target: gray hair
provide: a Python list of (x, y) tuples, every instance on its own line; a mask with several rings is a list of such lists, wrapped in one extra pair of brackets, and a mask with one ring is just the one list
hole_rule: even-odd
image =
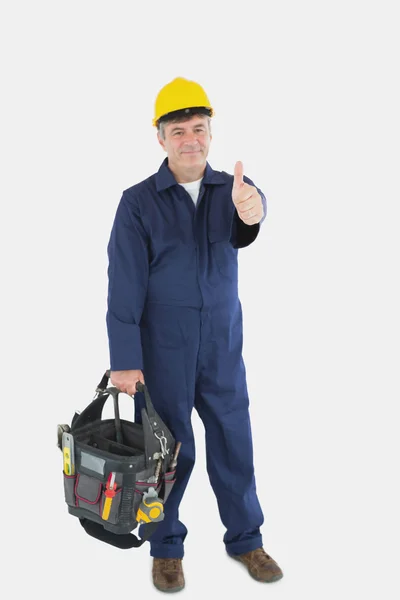
[(202, 117), (206, 116), (208, 123), (209, 132), (211, 133), (211, 117), (207, 116), (203, 114), (193, 114), (188, 117), (184, 115), (180, 117), (162, 122), (157, 125), (157, 130), (163, 140), (165, 140), (165, 126), (171, 123), (177, 123), (184, 122), (190, 120), (195, 116), (198, 117)]

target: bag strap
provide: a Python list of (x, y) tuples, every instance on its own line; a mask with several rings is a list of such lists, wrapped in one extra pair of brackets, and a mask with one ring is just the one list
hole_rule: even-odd
[(80, 522), (82, 526), (89, 535), (99, 540), (121, 549), (128, 549), (140, 547), (152, 534), (156, 530), (160, 523), (161, 522), (151, 522), (143, 525), (145, 533), (143, 538), (139, 539), (133, 534), (116, 534), (107, 530), (100, 524), (81, 517)]

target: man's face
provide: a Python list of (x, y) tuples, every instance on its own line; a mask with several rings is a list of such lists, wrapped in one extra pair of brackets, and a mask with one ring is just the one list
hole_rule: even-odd
[(189, 120), (178, 123), (170, 123), (165, 126), (165, 141), (158, 135), (158, 140), (168, 155), (169, 162), (174, 166), (186, 168), (192, 166), (197, 166), (205, 163), (207, 157), (212, 136), (209, 131), (207, 117), (195, 116)]

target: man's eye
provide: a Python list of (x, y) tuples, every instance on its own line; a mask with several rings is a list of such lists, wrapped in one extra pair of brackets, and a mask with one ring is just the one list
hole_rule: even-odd
[[(196, 132), (199, 133), (204, 133), (205, 130), (203, 129), (197, 129)], [(180, 135), (184, 132), (179, 131), (177, 132), (176, 132), (172, 135), (175, 135), (173, 136)]]

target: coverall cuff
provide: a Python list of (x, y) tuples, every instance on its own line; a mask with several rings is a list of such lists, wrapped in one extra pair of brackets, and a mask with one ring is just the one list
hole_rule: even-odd
[(112, 371), (127, 370), (143, 370), (143, 360), (140, 329), (139, 325), (123, 323), (113, 318), (112, 323), (107, 318), (110, 359), (110, 368)]
[(255, 240), (258, 235), (260, 228), (260, 223), (252, 225), (246, 225), (240, 218), (235, 208), (234, 215), (232, 221), (231, 232), (231, 236), (230, 241), (234, 248), (241, 248), (245, 247), (249, 245)]
[(178, 544), (153, 542), (152, 543), (150, 539), (150, 555), (155, 558), (184, 558), (184, 546), (182, 543)]
[(251, 539), (232, 543), (226, 543), (226, 549), (227, 553), (231, 556), (242, 554), (252, 551), (263, 546), (263, 541), (261, 533), (259, 535)]

